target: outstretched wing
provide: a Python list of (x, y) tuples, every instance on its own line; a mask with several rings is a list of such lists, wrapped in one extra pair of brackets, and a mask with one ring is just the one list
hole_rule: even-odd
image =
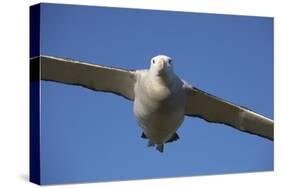
[(272, 120), (250, 110), (240, 106), (231, 103), (209, 94), (196, 88), (191, 86), (186, 86), (187, 98), (187, 102), (185, 112), (186, 115), (191, 116), (199, 117), (209, 122), (221, 123), (225, 124), (242, 131), (257, 135), (273, 140), (274, 137), (273, 132), (273, 126), (274, 124)]
[(67, 59), (48, 56), (40, 56), (31, 59), (31, 63), (35, 63), (39, 61), (41, 67), (40, 70), (41, 71), (40, 78), (42, 80), (51, 81), (81, 86), (97, 91), (109, 92), (117, 94), (122, 96), (130, 100), (134, 100), (134, 85), (136, 80), (135, 71), (131, 71), (123, 69), (114, 68), (92, 64), (85, 63), (77, 61)]

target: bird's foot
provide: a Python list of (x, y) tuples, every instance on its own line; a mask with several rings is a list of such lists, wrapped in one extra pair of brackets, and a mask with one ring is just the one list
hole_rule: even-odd
[(172, 137), (167, 141), (165, 142), (167, 143), (175, 141), (179, 139), (179, 137), (177, 133), (174, 133)]
[(143, 131), (141, 137), (141, 138), (146, 139), (148, 138), (144, 133)]
[(150, 147), (155, 146), (155, 145), (150, 139), (148, 142), (148, 145), (146, 146)]

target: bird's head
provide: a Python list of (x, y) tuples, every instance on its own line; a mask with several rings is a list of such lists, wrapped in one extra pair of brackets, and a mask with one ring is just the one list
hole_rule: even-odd
[(172, 77), (174, 73), (173, 71), (172, 58), (168, 57), (170, 56), (162, 55), (157, 55), (151, 59), (150, 71), (153, 75), (161, 77)]

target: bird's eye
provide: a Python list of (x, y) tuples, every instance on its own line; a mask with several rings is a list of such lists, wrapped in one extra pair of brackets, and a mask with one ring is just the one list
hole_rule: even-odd
[(153, 65), (155, 62), (154, 58), (152, 61)]
[(170, 59), (168, 59), (168, 63), (171, 64), (172, 64), (172, 60)]

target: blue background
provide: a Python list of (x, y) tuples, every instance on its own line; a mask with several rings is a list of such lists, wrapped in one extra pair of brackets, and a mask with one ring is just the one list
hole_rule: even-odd
[[(41, 54), (69, 58), (98, 64), (131, 69), (144, 69), (149, 67), (149, 62), (152, 57), (159, 54), (165, 54), (172, 57), (175, 71), (179, 76), (193, 85), (205, 91), (237, 104), (244, 106), (273, 119), (273, 18), (207, 14), (107, 8), (84, 6), (72, 6), (49, 4), (41, 4)], [(242, 132), (227, 126), (219, 124), (209, 123), (197, 118), (186, 117), (182, 127), (177, 131), (181, 139), (176, 142), (166, 144), (164, 153), (160, 153), (153, 148), (147, 148), (147, 140), (140, 138), (142, 132), (135, 120), (132, 110), (132, 102), (113, 94), (93, 91), (80, 87), (50, 82), (42, 81), (41, 99), (41, 180), (43, 184), (134, 179), (185, 176), (273, 170), (273, 142), (263, 138)]]

